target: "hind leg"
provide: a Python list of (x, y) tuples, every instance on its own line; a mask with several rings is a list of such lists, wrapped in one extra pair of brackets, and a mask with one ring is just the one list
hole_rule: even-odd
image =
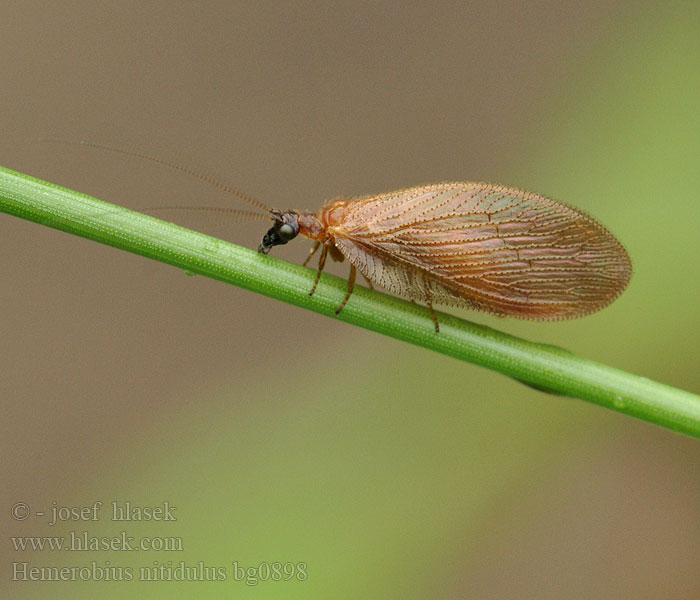
[(439, 324), (432, 303), (432, 291), (429, 284), (424, 275), (423, 280), (425, 295), (425, 300), (426, 304), (429, 309), (432, 320), (434, 324), (435, 332), (439, 334)]
[(435, 314), (432, 303), (432, 300), (426, 300), (427, 306), (429, 308), (431, 317), (434, 324), (435, 332), (435, 333), (439, 333), (439, 325), (436, 314)]

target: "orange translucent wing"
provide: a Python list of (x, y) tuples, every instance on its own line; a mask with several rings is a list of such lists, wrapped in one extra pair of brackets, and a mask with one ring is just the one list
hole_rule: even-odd
[(368, 279), (398, 295), (409, 298), (480, 309), (497, 314), (534, 319), (561, 319), (577, 317), (596, 311), (614, 300), (627, 285), (631, 272), (630, 260), (623, 247), (604, 227), (582, 212), (551, 199), (517, 189), (480, 183), (463, 182), (430, 185), (347, 201), (344, 219), (331, 231), (335, 244)]

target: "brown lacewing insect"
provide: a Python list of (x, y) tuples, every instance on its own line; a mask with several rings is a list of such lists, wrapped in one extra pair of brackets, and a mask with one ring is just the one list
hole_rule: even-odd
[(441, 304), (486, 311), (497, 315), (536, 320), (568, 319), (590, 314), (608, 305), (625, 289), (631, 274), (631, 264), (625, 249), (605, 227), (583, 212), (543, 196), (513, 188), (482, 183), (460, 182), (426, 185), (375, 195), (331, 200), (316, 212), (272, 209), (226, 185), (185, 167), (136, 152), (80, 141), (84, 145), (120, 152), (149, 160), (191, 176), (233, 194), (264, 212), (254, 212), (204, 207), (196, 210), (219, 210), (254, 219), (270, 219), (274, 222), (263, 238), (257, 251), (266, 254), (275, 246), (282, 245), (301, 235), (314, 241), (304, 266), (320, 247), (320, 256), (316, 277), (309, 295), (316, 289), (328, 255), (336, 261), (348, 260), (350, 268), (346, 293), (335, 312), (339, 313), (350, 299), (358, 270), (368, 281), (402, 297), (427, 304), (437, 333), (439, 326), (432, 304)]

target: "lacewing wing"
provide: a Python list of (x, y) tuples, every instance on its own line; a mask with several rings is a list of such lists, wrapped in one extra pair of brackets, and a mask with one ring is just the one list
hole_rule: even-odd
[(408, 299), (425, 302), (431, 311), (436, 332), (439, 328), (432, 303), (477, 309), (498, 315), (537, 320), (554, 320), (580, 317), (602, 309), (623, 292), (631, 276), (631, 263), (625, 249), (608, 230), (587, 214), (544, 196), (504, 186), (469, 182), (457, 182), (420, 186), (377, 195), (333, 200), (316, 212), (273, 209), (231, 187), (186, 166), (161, 160), (144, 153), (91, 142), (53, 139), (45, 141), (79, 145), (116, 152), (148, 160), (227, 192), (257, 208), (259, 212), (213, 207), (162, 207), (148, 210), (179, 209), (223, 212), (247, 219), (273, 219), (273, 223), (257, 250), (266, 254), (276, 245), (283, 245), (300, 234), (315, 241), (308, 259), (320, 248), (319, 266), (310, 295), (314, 293), (328, 254), (336, 261), (349, 260), (350, 268), (347, 291), (335, 314), (339, 314), (353, 292), (356, 270), (372, 283)]
[(624, 248), (610, 232), (585, 213), (543, 196), (508, 187), (480, 183), (457, 182), (423, 186), (367, 197), (335, 200), (322, 207), (318, 213), (270, 210), (275, 221), (258, 250), (267, 253), (272, 246), (286, 243), (299, 233), (315, 241), (312, 252), (321, 247), (317, 284), (327, 253), (337, 260), (347, 258), (351, 266), (347, 294), (335, 314), (342, 310), (352, 291), (356, 269), (370, 281), (404, 298), (426, 302), (429, 307), (437, 330), (438, 326), (432, 307), (434, 303), (477, 309), (499, 315), (539, 320), (573, 319), (596, 311), (611, 303), (625, 288), (631, 275), (630, 260)]

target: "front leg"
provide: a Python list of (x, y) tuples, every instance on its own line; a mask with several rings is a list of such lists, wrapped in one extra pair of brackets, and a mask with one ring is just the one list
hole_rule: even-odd
[(311, 291), (308, 293), (309, 297), (313, 295), (315, 291), (321, 276), (325, 263), (328, 252), (328, 247), (324, 244), (321, 251), (318, 268), (314, 282)]
[(311, 248), (307, 257), (303, 263), (302, 266), (306, 266), (312, 257), (314, 253), (319, 249), (320, 243), (319, 241), (314, 241), (314, 242)]

